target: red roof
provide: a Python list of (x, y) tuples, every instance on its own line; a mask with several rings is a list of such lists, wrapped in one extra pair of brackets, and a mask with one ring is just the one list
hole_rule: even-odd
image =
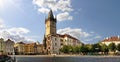
[(58, 36), (63, 37), (64, 37), (64, 35), (58, 34), (57, 33)]
[(120, 38), (117, 36), (113, 36), (109, 38), (103, 40), (103, 42), (114, 41), (120, 41)]
[(76, 38), (72, 36), (67, 34), (62, 35), (60, 34), (56, 34), (59, 36), (64, 38), (65, 37), (71, 38), (75, 40), (79, 40), (77, 39)]

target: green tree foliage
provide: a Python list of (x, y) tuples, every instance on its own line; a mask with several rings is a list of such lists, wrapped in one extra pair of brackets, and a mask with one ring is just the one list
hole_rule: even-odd
[(110, 51), (115, 52), (116, 51), (116, 47), (115, 43), (110, 43), (108, 47)]
[(66, 53), (79, 53), (80, 51), (80, 46), (76, 46), (64, 45), (63, 48), (60, 49), (61, 52)]
[(95, 50), (97, 51), (95, 52), (100, 52), (101, 51), (101, 47), (99, 43), (95, 44), (96, 46)]
[(88, 47), (85, 45), (84, 45), (80, 47), (80, 53), (81, 51), (84, 55), (87, 54), (88, 50)]
[(88, 54), (90, 55), (94, 53), (93, 50), (93, 44), (86, 44), (86, 46), (88, 49), (87, 55)]
[(78, 54), (81, 53), (85, 55), (86, 54), (96, 54), (97, 53), (98, 54), (100, 52), (104, 54), (108, 54), (109, 51), (111, 51), (115, 53), (116, 50), (120, 51), (120, 44), (117, 45), (117, 46), (113, 43), (111, 43), (107, 46), (106, 44), (98, 43), (96, 44), (88, 44), (80, 46), (75, 46), (65, 45), (59, 50), (62, 52), (66, 54), (70, 53), (74, 54)]
[(105, 53), (103, 54), (108, 54), (109, 50), (107, 45), (106, 44), (102, 44), (101, 47), (101, 52)]
[(100, 52), (101, 51), (101, 47), (99, 43), (95, 44), (93, 44), (91, 50), (91, 52)]
[(80, 51), (81, 46), (77, 46), (75, 47), (76, 53), (77, 53), (81, 52)]
[(70, 51), (69, 46), (65, 45), (64, 44), (63, 48), (60, 49), (60, 51), (65, 53), (69, 53), (69, 49)]
[(73, 53), (76, 53), (76, 49), (77, 51), (76, 46), (71, 46), (70, 50), (72, 50), (69, 52)]
[(120, 50), (120, 45), (119, 43), (116, 47), (119, 52)]
[(69, 48), (69, 52), (75, 52), (75, 50), (73, 46), (69, 45), (68, 48)]

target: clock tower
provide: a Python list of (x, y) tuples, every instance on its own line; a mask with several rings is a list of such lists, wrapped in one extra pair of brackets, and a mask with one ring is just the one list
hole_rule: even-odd
[(46, 37), (48, 35), (56, 35), (56, 21), (57, 23), (56, 18), (54, 18), (52, 10), (51, 9), (48, 15), (47, 19), (45, 19), (46, 32), (45, 33)]

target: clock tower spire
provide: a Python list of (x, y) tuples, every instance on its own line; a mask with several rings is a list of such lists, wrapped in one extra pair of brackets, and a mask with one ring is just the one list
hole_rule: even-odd
[(52, 11), (51, 9), (48, 14), (47, 20), (46, 18), (45, 20), (46, 30), (45, 34), (46, 36), (49, 35), (56, 35), (56, 17), (55, 19)]

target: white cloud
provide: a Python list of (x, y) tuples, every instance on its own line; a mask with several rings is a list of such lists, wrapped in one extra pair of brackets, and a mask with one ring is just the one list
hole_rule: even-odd
[(95, 38), (98, 39), (96, 38), (100, 38), (102, 37), (98, 35), (98, 36), (93, 37)]
[(88, 38), (83, 39), (83, 40), (86, 44), (90, 43), (88, 44), (98, 43), (102, 37), (100, 35), (96, 35), (90, 34), (93, 35)]
[(58, 9), (64, 11), (68, 11), (69, 12), (74, 10), (70, 7), (72, 7), (71, 4), (71, 0), (59, 0), (57, 4)]
[(4, 0), (0, 0), (0, 8), (3, 8), (4, 4)]
[[(20, 27), (7, 28), (4, 23), (4, 20), (2, 19), (0, 19), (0, 38), (4, 38), (5, 40), (10, 39), (16, 42), (22, 41), (27, 43), (31, 42), (35, 42), (35, 40), (24, 35), (27, 34), (30, 32), (28, 29)], [(4, 25), (4, 29), (3, 27)]]
[[(37, 5), (38, 7), (38, 11), (42, 13), (46, 13), (47, 14), (51, 8), (54, 12), (57, 12), (57, 16), (59, 16), (58, 19), (59, 17), (58, 21), (71, 20), (73, 19), (73, 16), (70, 15), (71, 11), (73, 11), (73, 9), (71, 5), (71, 0), (33, 0), (33, 4)], [(64, 17), (59, 15), (63, 15), (61, 14), (65, 14), (68, 15), (63, 18), (68, 17), (65, 19), (61, 19)]]
[(5, 27), (4, 22), (0, 17), (0, 29)]
[(94, 34), (94, 32), (89, 32), (92, 34)]
[[(81, 41), (85, 43), (93, 43), (98, 41), (95, 41), (96, 39), (100, 39), (102, 37), (92, 32), (92, 33), (88, 33), (88, 32), (83, 31), (82, 29), (79, 28), (70, 28), (69, 26), (68, 28), (60, 29), (57, 32), (58, 34), (68, 34), (80, 40)], [(94, 42), (93, 41), (94, 41)]]
[(10, 29), (6, 28), (1, 30), (0, 31), (0, 37), (6, 39), (4, 40), (10, 39), (14, 40), (16, 42), (22, 41), (27, 42), (32, 41), (34, 40), (28, 40), (30, 39), (25, 36), (24, 35), (24, 34), (28, 34), (29, 32), (29, 30), (25, 28), (8, 28)]
[(22, 0), (0, 0), (0, 11), (9, 10), (13, 9), (11, 10), (16, 9), (17, 9), (21, 11), (22, 11), (24, 10), (20, 7), (22, 3)]
[(37, 10), (43, 13), (48, 13), (49, 11), (50, 10), (46, 8), (42, 8)]
[(84, 41), (93, 41), (93, 40), (101, 38), (101, 36), (97, 35), (95, 36), (94, 36), (90, 38), (85, 39)]
[(69, 27), (68, 28), (60, 29), (56, 32), (59, 34), (68, 34), (78, 39), (82, 38), (86, 38), (86, 37), (90, 36), (90, 34), (86, 32), (85, 33), (82, 29), (76, 28), (77, 29), (73, 29)]
[(57, 19), (60, 21), (67, 20), (72, 20), (73, 19), (71, 15), (70, 17), (70, 14), (67, 12), (63, 12), (65, 13), (61, 13), (57, 15)]
[(30, 31), (29, 30), (25, 28), (20, 27), (18, 28), (12, 28), (7, 30), (12, 34), (17, 34), (17, 35), (29, 33)]
[(79, 8), (75, 10), (74, 14), (76, 14), (76, 15), (80, 13), (82, 10), (82, 8)]

